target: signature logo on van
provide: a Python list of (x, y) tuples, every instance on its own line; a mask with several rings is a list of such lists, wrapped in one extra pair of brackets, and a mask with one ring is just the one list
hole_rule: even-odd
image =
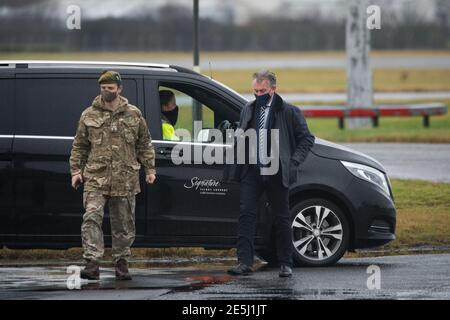
[(195, 189), (195, 190), (200, 192), (200, 194), (217, 195), (225, 195), (228, 191), (228, 189), (221, 186), (221, 182), (214, 179), (201, 179), (197, 177), (193, 177), (189, 182), (184, 184), (185, 189)]

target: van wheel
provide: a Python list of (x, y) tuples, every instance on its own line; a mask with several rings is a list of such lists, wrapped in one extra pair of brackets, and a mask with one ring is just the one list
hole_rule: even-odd
[[(291, 210), (291, 226), (293, 250), (293, 261), (295, 266), (321, 267), (335, 264), (345, 253), (348, 247), (350, 230), (347, 218), (342, 212), (340, 208), (333, 203), (327, 200), (319, 198), (315, 198), (302, 201), (294, 206)], [(273, 229), (271, 238), (267, 246), (257, 251), (257, 255), (264, 260), (271, 266), (277, 265), (276, 245), (276, 240), (273, 235), (275, 234)]]
[(338, 206), (327, 200), (319, 198), (315, 198), (302, 201), (291, 209), (291, 219), (292, 241), (294, 249), (293, 258), (295, 264), (303, 266), (327, 266), (335, 264), (345, 253), (348, 247), (350, 230), (347, 218)]

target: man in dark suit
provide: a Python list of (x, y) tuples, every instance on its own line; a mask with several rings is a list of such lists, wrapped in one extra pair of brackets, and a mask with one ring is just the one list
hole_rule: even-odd
[[(252, 268), (254, 256), (254, 240), (259, 199), (265, 191), (274, 216), (276, 244), (278, 261), (280, 265), (279, 277), (290, 277), (292, 273), (292, 258), (291, 219), (289, 209), (289, 186), (297, 180), (298, 170), (299, 165), (305, 160), (314, 142), (314, 136), (310, 133), (306, 122), (300, 109), (285, 102), (276, 92), (276, 74), (266, 70), (253, 74), (253, 88), (256, 99), (248, 103), (241, 112), (239, 128), (246, 132), (252, 129), (256, 132), (256, 142), (253, 148), (247, 144), (244, 149), (247, 154), (245, 163), (234, 166), (226, 172), (226, 179), (237, 180), (241, 182), (240, 189), (240, 213), (238, 227), (238, 240), (237, 245), (238, 265), (228, 270), (228, 273), (235, 275), (247, 275), (252, 272)], [(279, 135), (278, 141), (272, 141), (270, 132), (275, 129)], [(257, 151), (256, 162), (248, 161), (251, 156), (252, 149)], [(274, 172), (269, 171), (268, 165), (279, 169)], [(273, 146), (277, 148), (277, 152), (273, 152)], [(272, 150), (268, 153), (261, 150)], [(269, 155), (265, 158), (261, 155)], [(276, 162), (278, 166), (272, 166)]]

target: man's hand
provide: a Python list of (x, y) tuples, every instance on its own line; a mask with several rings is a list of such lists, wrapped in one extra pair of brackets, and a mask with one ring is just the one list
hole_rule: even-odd
[(154, 174), (148, 174), (150, 175), (146, 175), (146, 179), (145, 177), (146, 183), (151, 184), (153, 184), (156, 179), (156, 175)]
[(81, 184), (83, 183), (83, 178), (81, 174), (76, 174), (72, 176), (72, 186), (76, 191), (80, 185)]

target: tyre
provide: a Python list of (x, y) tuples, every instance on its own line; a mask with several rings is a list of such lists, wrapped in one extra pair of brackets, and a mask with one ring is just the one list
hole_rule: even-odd
[[(302, 201), (291, 208), (291, 226), (293, 250), (293, 261), (295, 266), (323, 267), (335, 264), (345, 253), (348, 247), (350, 233), (348, 219), (339, 207), (333, 203), (325, 199), (319, 198), (315, 198)], [(277, 265), (277, 260), (274, 233), (272, 231), (272, 238), (267, 247), (259, 250), (256, 254), (270, 265)]]
[(293, 258), (295, 265), (310, 266), (327, 266), (335, 264), (345, 253), (348, 247), (350, 233), (348, 219), (339, 207), (326, 199), (316, 198), (302, 201), (291, 209), (291, 219), (292, 240), (294, 248)]

